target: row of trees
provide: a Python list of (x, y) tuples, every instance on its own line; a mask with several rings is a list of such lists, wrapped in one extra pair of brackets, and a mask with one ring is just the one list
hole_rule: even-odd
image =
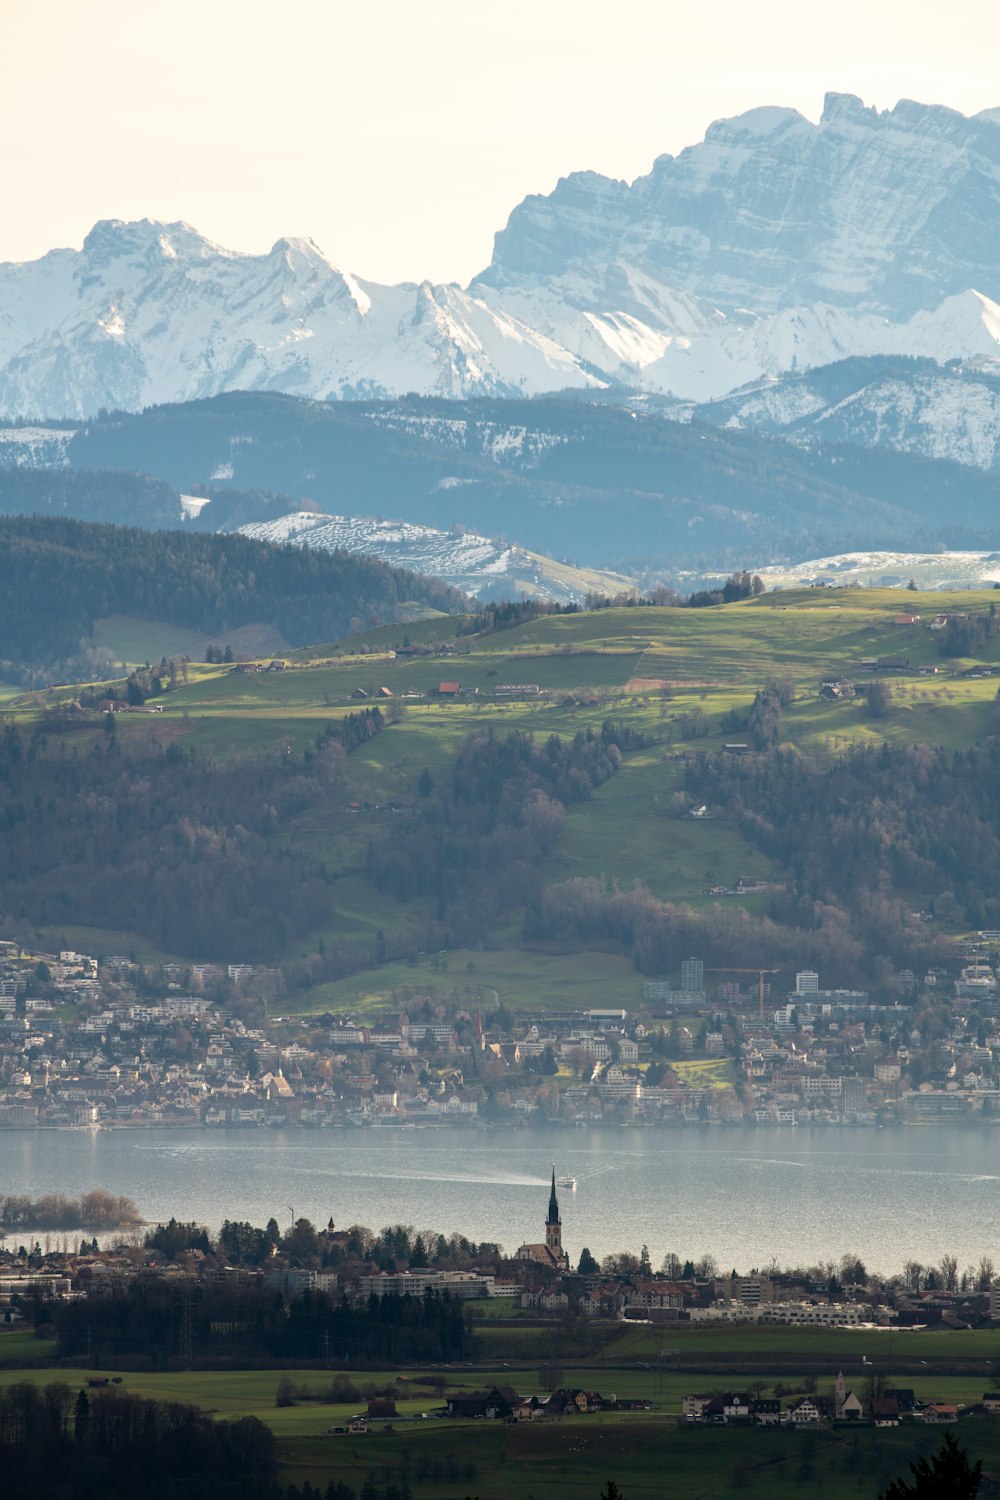
[(171, 1281), (158, 1276), (139, 1276), (128, 1283), (127, 1289), (80, 1301), (61, 1301), (35, 1306), (36, 1326), (52, 1325), (60, 1358), (92, 1357), (97, 1364), (167, 1367), (189, 1346), (202, 1361), (261, 1360), (327, 1360), (375, 1363), (450, 1362), (465, 1357), (466, 1331), (462, 1303), (430, 1291), (421, 1297), (389, 1295), (355, 1303), (310, 1291), (286, 1301), (279, 1291), (264, 1284), (237, 1285), (234, 1278), (219, 1284), (200, 1280), (186, 1288), (183, 1298)]
[(484, 1260), (496, 1261), (502, 1254), (500, 1247), (492, 1242), (477, 1243), (455, 1232), (449, 1236), (396, 1223), (374, 1232), (366, 1226), (353, 1225), (335, 1235), (332, 1222), (321, 1232), (306, 1218), (299, 1218), (284, 1234), (273, 1216), (263, 1228), (244, 1221), (224, 1221), (217, 1237), (211, 1237), (204, 1226), (174, 1220), (146, 1232), (144, 1247), (160, 1251), (169, 1260), (193, 1249), (216, 1257), (221, 1263), (236, 1267), (256, 1268), (268, 1262), (278, 1252), (292, 1266), (308, 1268), (335, 1268), (347, 1265), (388, 1271), (433, 1267), (444, 1270), (465, 1270)]
[(0, 1390), (0, 1463), (4, 1478), (4, 1494), (12, 1500), (37, 1500), (58, 1495), (63, 1500), (129, 1500), (140, 1494), (151, 1500), (224, 1500), (285, 1500), (285, 1492), (277, 1483), (276, 1445), (271, 1430), (254, 1417), (221, 1422), (193, 1407), (147, 1400), (113, 1388), (91, 1394), (58, 1381), (43, 1386), (20, 1381)]
[(84, 1193), (80, 1198), (71, 1198), (63, 1194), (50, 1194), (33, 1199), (25, 1195), (8, 1194), (0, 1196), (0, 1227), (7, 1231), (30, 1230), (54, 1230), (86, 1227), (91, 1228), (115, 1229), (135, 1225), (141, 1221), (141, 1215), (131, 1198), (112, 1194), (100, 1188)]

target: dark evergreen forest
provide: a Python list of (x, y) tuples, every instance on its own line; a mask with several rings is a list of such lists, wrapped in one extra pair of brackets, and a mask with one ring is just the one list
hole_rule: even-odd
[[(414, 397), (386, 402), (318, 402), (275, 393), (232, 392), (206, 400), (114, 414), (87, 424), (70, 443), (67, 456), (72, 467), (145, 471), (187, 492), (272, 491), (344, 514), (386, 514), (446, 529), (456, 521), (492, 536), (499, 526), (524, 546), (595, 565), (668, 573), (681, 566), (735, 567), (754, 554), (814, 556), (864, 546), (992, 545), (998, 478), (964, 466), (881, 450), (815, 445), (804, 451), (750, 432), (724, 431), (696, 420), (687, 424), (592, 399), (479, 400), (456, 402)], [(195, 524), (209, 528), (258, 518), (261, 509), (214, 499)], [(517, 433), (524, 443), (494, 446), (501, 432)], [(230, 465), (232, 481), (214, 481), (221, 463)]]
[(816, 903), (831, 903), (849, 914), (853, 928), (875, 944), (874, 952), (898, 952), (914, 939), (909, 909), (919, 903), (933, 915), (974, 927), (1000, 924), (1000, 738), (993, 737), (984, 744), (956, 751), (924, 746), (854, 748), (826, 771), (818, 771), (794, 751), (780, 750), (744, 757), (690, 757), (686, 771), (686, 787), (697, 797), (726, 809), (749, 839), (788, 870), (790, 894), (774, 911), (785, 921), (810, 920)]
[(152, 531), (35, 516), (0, 518), (0, 676), (16, 681), (18, 671), (69, 659), (89, 642), (95, 620), (120, 613), (185, 626), (218, 638), (246, 623), (265, 622), (280, 631), (291, 647), (327, 641), (399, 618), (400, 606), (409, 602), (450, 613), (467, 607), (466, 597), (438, 580), (409, 573), (368, 557), (270, 545), (239, 536)]
[(116, 1386), (89, 1393), (59, 1381), (42, 1387), (25, 1380), (0, 1391), (0, 1462), (5, 1500), (132, 1500), (140, 1494), (150, 1500), (284, 1500), (285, 1491), (276, 1483), (277, 1463), (275, 1439), (269, 1428), (253, 1417), (221, 1422), (191, 1406), (158, 1402), (131, 1395)]
[(579, 878), (550, 885), (529, 900), (522, 928), (525, 942), (566, 948), (619, 943), (644, 974), (674, 971), (688, 952), (700, 952), (714, 965), (817, 964), (835, 985), (866, 984), (874, 974), (890, 989), (899, 968), (931, 963), (943, 957), (934, 934), (938, 929), (1000, 927), (1000, 737), (959, 752), (923, 746), (856, 747), (827, 769), (817, 769), (794, 750), (771, 748), (773, 716), (780, 716), (780, 683), (759, 693), (749, 725), (762, 750), (746, 756), (689, 755), (683, 784), (691, 797), (724, 815), (784, 873), (784, 883), (771, 889), (763, 915), (715, 902), (700, 909), (663, 902), (642, 886), (624, 889), (598, 878)]
[(7, 725), (0, 737), (0, 910), (38, 924), (80, 924), (123, 928), (144, 934), (167, 950), (195, 958), (268, 962), (279, 958), (290, 937), (315, 929), (331, 914), (330, 884), (323, 866), (282, 843), (281, 834), (288, 819), (307, 808), (344, 797), (345, 749), (337, 735), (324, 736), (303, 755), (290, 755), (282, 745), (268, 756), (218, 762), (178, 745), (106, 734), (98, 744), (40, 730), (27, 740), (15, 726)]

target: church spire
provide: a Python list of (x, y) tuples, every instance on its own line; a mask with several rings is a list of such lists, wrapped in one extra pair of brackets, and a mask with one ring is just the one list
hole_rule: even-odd
[(555, 1225), (560, 1223), (559, 1211), (556, 1190), (555, 1169), (553, 1163), (551, 1190), (547, 1218), (546, 1222), (551, 1225)]

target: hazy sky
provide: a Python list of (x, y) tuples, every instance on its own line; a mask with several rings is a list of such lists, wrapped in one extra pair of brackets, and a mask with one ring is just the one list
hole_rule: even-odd
[(971, 112), (1000, 105), (1000, 4), (989, 0), (757, 0), (648, 0), (598, 5), (591, 0), (373, 0), (350, 8), (335, 0), (168, 0), (4, 0), (0, 45), (0, 127), (5, 150), (0, 260), (28, 260), (57, 245), (77, 245), (98, 217), (183, 219), (229, 248), (263, 251), (282, 235), (310, 235), (334, 262), (373, 280), (467, 280), (490, 259), (493, 235), (523, 195), (547, 191), (567, 172), (585, 167), (629, 179), (647, 171), (656, 155), (699, 141), (711, 120), (766, 103), (791, 105), (816, 120), (827, 89), (855, 93), (882, 109), (906, 96)]

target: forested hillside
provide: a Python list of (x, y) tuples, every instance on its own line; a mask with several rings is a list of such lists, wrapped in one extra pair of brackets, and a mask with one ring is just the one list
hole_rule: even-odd
[[(278, 394), (237, 392), (206, 400), (158, 407), (133, 415), (117, 413), (90, 423), (69, 442), (65, 455), (73, 468), (141, 470), (161, 477), (180, 490), (223, 495), (227, 489), (277, 491), (335, 514), (380, 514), (445, 529), (457, 523), (492, 537), (499, 530), (523, 546), (590, 566), (670, 573), (682, 567), (730, 567), (784, 555), (805, 557), (862, 546), (990, 545), (1000, 486), (996, 477), (965, 466), (882, 450), (816, 445), (807, 453), (751, 432), (665, 420), (655, 402), (566, 399), (444, 401), (417, 397), (397, 401), (318, 402)], [(241, 507), (214, 499), (194, 524), (206, 528), (238, 524)]]
[(39, 516), (70, 517), (79, 520), (148, 527), (175, 527), (180, 524), (182, 513), (178, 494), (166, 480), (143, 473), (116, 471), (79, 471), (67, 468), (37, 469), (22, 467), (0, 468), (0, 516), (23, 517)]
[[(152, 684), (153, 670), (116, 692), (140, 713), (101, 714), (93, 691), (7, 699), (0, 781), (0, 921), (26, 922), (58, 936), (107, 929), (112, 952), (131, 945), (191, 958), (283, 963), (288, 997), (316, 994), (316, 1004), (416, 982), (429, 962), (521, 1000), (548, 983), (553, 1003), (634, 992), (642, 976), (668, 975), (692, 952), (712, 965), (820, 968), (829, 984), (868, 987), (881, 975), (949, 961), (956, 932), (999, 924), (1000, 830), (997, 684), (1000, 644), (991, 592), (924, 595), (860, 589), (814, 589), (746, 597), (712, 607), (629, 606), (548, 613), (526, 605), (380, 627), (272, 672), (238, 674), (215, 658)], [(832, 669), (848, 685), (841, 696), (821, 689)], [(59, 603), (57, 582), (37, 586)]]
[(372, 559), (340, 553), (319, 553), (256, 542), (244, 537), (162, 532), (39, 517), (0, 518), (0, 594), (4, 603), (4, 626), (0, 646), (0, 679), (30, 684), (38, 673), (64, 678), (94, 676), (95, 664), (88, 650), (95, 620), (117, 613), (173, 623), (218, 636), (252, 622), (267, 622), (293, 647), (325, 640), (398, 619), (405, 602), (445, 612), (463, 609), (465, 597), (433, 578), (417, 576)]

